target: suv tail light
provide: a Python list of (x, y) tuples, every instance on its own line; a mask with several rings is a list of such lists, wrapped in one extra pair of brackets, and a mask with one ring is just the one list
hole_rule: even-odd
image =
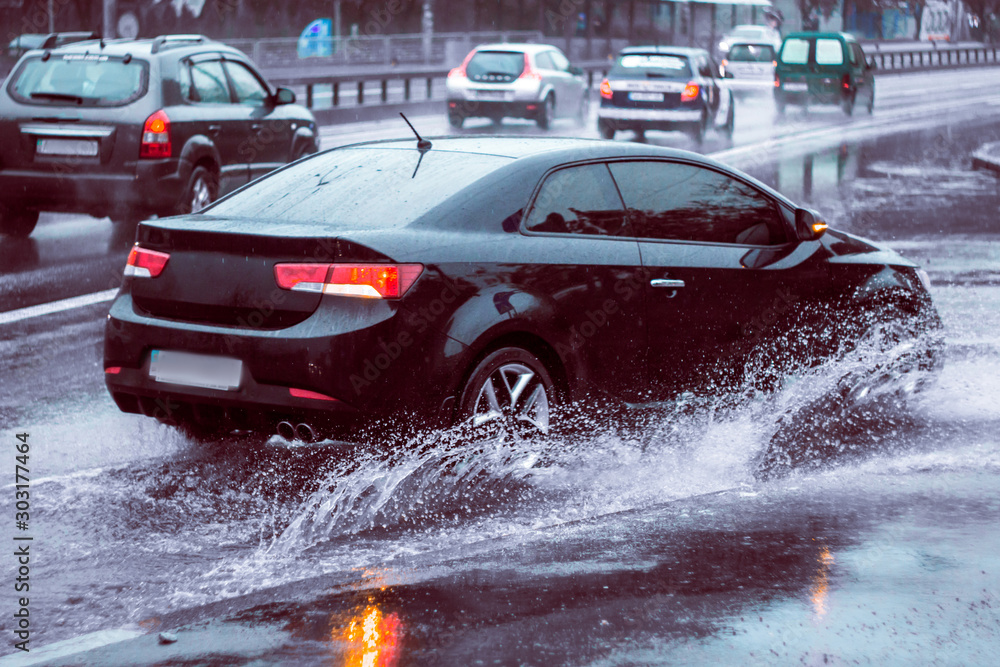
[(685, 87), (681, 95), (681, 102), (691, 101), (697, 98), (700, 90), (699, 85), (694, 82), (689, 82)]
[(170, 254), (146, 249), (136, 244), (130, 251), (124, 273), (125, 276), (154, 278), (160, 275), (168, 262)]
[(316, 264), (288, 263), (275, 265), (274, 271), (277, 284), (281, 289), (366, 298), (398, 298), (404, 295), (421, 274), (423, 266), (419, 264)]
[(845, 73), (842, 78), (842, 86), (845, 91), (850, 89), (850, 74)]
[(777, 72), (778, 71), (775, 71), (774, 78), (774, 87), (776, 88), (780, 88), (781, 82), (780, 83), (780, 78)]
[(163, 158), (171, 156), (170, 128), (170, 121), (166, 113), (161, 109), (149, 116), (145, 122), (143, 129), (140, 150), (140, 158)]
[(610, 84), (609, 80), (605, 78), (600, 85), (600, 94), (602, 98), (607, 99), (613, 99), (613, 91)]
[(522, 79), (532, 79), (538, 81), (542, 81), (542, 75), (532, 67), (527, 52), (524, 55), (524, 68), (519, 78)]

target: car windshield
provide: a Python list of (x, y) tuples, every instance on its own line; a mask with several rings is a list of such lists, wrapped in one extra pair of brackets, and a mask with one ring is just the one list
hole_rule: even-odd
[(805, 39), (793, 38), (788, 38), (785, 42), (782, 48), (780, 58), (782, 63), (791, 64), (806, 64), (808, 61), (809, 45), (809, 41)]
[(629, 77), (668, 78), (688, 78), (692, 75), (687, 57), (659, 54), (632, 54), (622, 55), (610, 72), (609, 76)]
[(740, 62), (770, 62), (774, 60), (774, 51), (772, 47), (768, 45), (738, 44), (731, 48), (727, 58), (729, 61)]
[(20, 101), (35, 104), (58, 105), (119, 106), (129, 103), (141, 97), (147, 91), (148, 67), (146, 62), (130, 58), (127, 63), (121, 58), (95, 54), (67, 54), (48, 58), (36, 57), (28, 59), (11, 78), (7, 89), (13, 97)]
[(497, 79), (510, 80), (519, 77), (524, 69), (525, 61), (524, 54), (520, 52), (479, 51), (472, 58), (466, 66), (466, 74), (470, 80), (486, 80)]
[(432, 150), (422, 154), (414, 149), (369, 147), (359, 147), (329, 151), (280, 171), (222, 200), (205, 212), (214, 215), (258, 220), (312, 223), (337, 230), (359, 230), (397, 228), (407, 225), (482, 177), (510, 162), (510, 157)]

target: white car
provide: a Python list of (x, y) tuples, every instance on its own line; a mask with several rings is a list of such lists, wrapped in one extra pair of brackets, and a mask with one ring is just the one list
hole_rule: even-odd
[(772, 27), (760, 25), (737, 25), (730, 32), (723, 36), (716, 48), (716, 54), (719, 59), (724, 58), (733, 44), (740, 42), (764, 43), (773, 45), (775, 53), (779, 50), (782, 40), (780, 33)]
[(502, 43), (481, 45), (469, 53), (462, 64), (451, 71), (447, 79), (447, 109), (450, 126), (460, 128), (468, 117), (487, 117), (498, 123), (505, 117), (525, 118), (535, 120), (541, 129), (547, 129), (553, 119), (561, 117), (574, 118), (580, 125), (584, 122), (587, 112), (587, 85), (583, 70), (572, 66), (561, 50), (551, 45)]
[(748, 92), (769, 93), (773, 85), (777, 54), (777, 50), (772, 44), (746, 41), (739, 41), (732, 44), (720, 64), (720, 74), (726, 81), (729, 88), (735, 92)]

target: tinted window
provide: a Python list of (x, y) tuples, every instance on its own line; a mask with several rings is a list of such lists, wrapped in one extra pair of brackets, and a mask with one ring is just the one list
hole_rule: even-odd
[(485, 175), (510, 162), (509, 157), (431, 150), (422, 155), (414, 149), (355, 148), (330, 151), (280, 171), (221, 201), (209, 210), (209, 214), (258, 220), (315, 223), (330, 229), (358, 230), (403, 227)]
[(466, 67), (466, 72), (469, 79), (476, 81), (510, 81), (520, 76), (524, 68), (525, 60), (524, 54), (520, 52), (506, 52), (480, 51), (475, 54)]
[(192, 85), (190, 99), (197, 102), (208, 103), (231, 103), (227, 81), (220, 60), (195, 63), (191, 65), (191, 73)]
[(771, 245), (785, 242), (784, 230), (772, 201), (750, 185), (713, 170), (681, 163), (636, 161), (610, 164), (611, 170), (624, 198), (632, 227), (636, 235), (643, 238), (756, 245)]
[(785, 40), (780, 56), (781, 62), (789, 64), (804, 64), (808, 63), (809, 44), (808, 40), (796, 38), (790, 38)]
[(865, 63), (866, 61), (863, 50), (859, 44), (853, 43), (851, 45), (852, 60), (852, 64), (857, 65)]
[(844, 63), (843, 51), (841, 43), (838, 39), (816, 39), (816, 49), (815, 62), (820, 65), (840, 65)]
[(662, 78), (689, 78), (692, 73), (687, 58), (678, 56), (654, 54), (625, 54), (619, 59), (610, 72), (608, 76)]
[(550, 54), (557, 70), (566, 71), (570, 68), (570, 63), (568, 59), (560, 52), (556, 51), (552, 51)]
[(595, 235), (624, 235), (625, 217), (621, 200), (605, 165), (585, 165), (560, 170), (550, 175), (545, 181), (525, 222), (525, 228), (530, 231)]
[(232, 81), (236, 94), (237, 101), (242, 104), (258, 106), (263, 106), (270, 95), (267, 90), (257, 77), (246, 67), (242, 63), (227, 61), (226, 68)]
[(96, 54), (67, 54), (62, 56), (53, 56), (44, 61), (40, 58), (32, 58), (26, 61), (11, 78), (8, 90), (12, 97), (20, 101), (36, 104), (94, 106), (119, 106), (130, 103), (146, 94), (149, 68), (145, 62), (133, 59), (127, 64), (120, 58)]
[(770, 62), (774, 60), (774, 51), (771, 46), (765, 45), (737, 44), (730, 49), (727, 59), (733, 62)]

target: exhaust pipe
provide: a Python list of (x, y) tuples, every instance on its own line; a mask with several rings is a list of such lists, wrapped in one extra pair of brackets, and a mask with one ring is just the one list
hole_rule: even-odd
[(300, 423), (295, 428), (295, 434), (299, 440), (306, 443), (310, 443), (316, 441), (316, 434), (312, 427), (305, 423)]
[(282, 421), (277, 424), (276, 431), (278, 435), (286, 440), (291, 441), (296, 438), (296, 431), (294, 426), (289, 421)]

